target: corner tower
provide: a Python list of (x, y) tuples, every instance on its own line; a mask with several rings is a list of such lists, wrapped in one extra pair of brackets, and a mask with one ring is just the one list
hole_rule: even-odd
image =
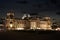
[(8, 12), (6, 18), (6, 28), (9, 30), (13, 30), (14, 28), (14, 12)]

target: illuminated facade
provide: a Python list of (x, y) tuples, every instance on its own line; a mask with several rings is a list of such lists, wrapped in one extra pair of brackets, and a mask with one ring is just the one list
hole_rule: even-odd
[(15, 28), (15, 30), (24, 30), (25, 24), (25, 20), (18, 20), (16, 19), (14, 24)]
[(25, 18), (26, 18), (26, 16), (25, 14), (24, 17), (23, 17), (22, 18), (21, 20), (20, 18), (18, 19), (14, 18), (14, 13), (7, 13), (6, 21), (5, 25), (6, 23), (6, 28), (9, 30), (27, 30), (34, 29), (32, 30), (39, 29), (43, 29), (48, 30), (46, 29), (51, 29), (51, 22), (49, 17), (46, 17), (45, 19), (47, 20), (44, 20), (44, 19), (44, 17), (42, 21), (40, 18), (34, 17), (30, 18), (31, 16), (29, 14), (29, 18), (28, 16), (27, 19), (26, 19), (23, 18), (25, 17)]
[(48, 21), (40, 21), (40, 28), (43, 29), (51, 29), (51, 24), (48, 23)]
[(14, 29), (14, 13), (7, 13), (6, 21), (5, 24), (6, 28), (10, 30), (13, 29)]
[(35, 29), (33, 30), (40, 28), (39, 23), (40, 25), (40, 19), (38, 18), (34, 18), (30, 20), (30, 29)]

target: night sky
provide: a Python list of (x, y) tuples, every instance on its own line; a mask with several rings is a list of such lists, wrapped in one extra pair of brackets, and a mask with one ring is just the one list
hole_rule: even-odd
[[(54, 18), (60, 18), (60, 0), (0, 0), (0, 17), (5, 17), (7, 12), (11, 10), (15, 12), (15, 17), (21, 17), (25, 12), (28, 13), (33, 13), (37, 14), (37, 12), (39, 16), (50, 16)], [(59, 15), (58, 13), (59, 11)], [(57, 14), (56, 15), (56, 13), (57, 13)]]

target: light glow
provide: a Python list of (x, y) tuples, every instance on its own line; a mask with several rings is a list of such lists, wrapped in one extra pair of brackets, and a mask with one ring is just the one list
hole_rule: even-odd
[(36, 22), (31, 22), (31, 28), (29, 29), (36, 29), (36, 25), (37, 27)]
[(60, 28), (56, 28), (55, 30), (59, 30), (60, 32)]
[(24, 30), (24, 28), (16, 28), (16, 30)]
[(38, 28), (36, 29), (40, 29), (42, 28)]
[(13, 24), (10, 24), (10, 27), (13, 27)]

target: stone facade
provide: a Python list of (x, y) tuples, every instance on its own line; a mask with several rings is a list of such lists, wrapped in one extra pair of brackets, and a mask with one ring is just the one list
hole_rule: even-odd
[[(35, 17), (29, 19), (27, 16), (27, 19), (15, 19), (13, 14), (12, 16), (11, 14), (6, 16), (8, 16), (6, 19), (6, 28), (9, 30), (25, 30), (34, 29), (32, 30), (39, 29), (51, 29), (51, 23), (50, 19), (46, 18), (46, 20), (42, 20), (39, 18), (35, 18), (37, 17), (33, 18)], [(10, 18), (10, 15), (13, 17), (14, 18)]]

